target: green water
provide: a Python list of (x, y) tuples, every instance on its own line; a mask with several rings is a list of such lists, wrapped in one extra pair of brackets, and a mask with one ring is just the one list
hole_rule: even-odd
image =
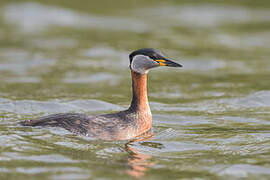
[[(15, 1), (1, 0), (0, 5), (0, 179), (169, 179), (270, 179), (270, 2), (265, 0), (254, 1), (248, 0), (230, 1), (222, 2), (217, 0), (199, 1), (109, 1), (104, 0), (94, 1)], [(18, 126), (16, 122), (49, 114), (64, 112), (78, 112), (92, 114), (98, 114), (122, 110), (130, 105), (131, 89), (128, 54), (132, 51), (144, 47), (152, 47), (160, 50), (168, 57), (184, 65), (182, 69), (164, 68), (155, 69), (150, 72), (148, 88), (150, 104), (153, 115), (153, 137), (134, 142), (104, 142), (75, 135), (62, 129), (54, 128), (29, 128)]]

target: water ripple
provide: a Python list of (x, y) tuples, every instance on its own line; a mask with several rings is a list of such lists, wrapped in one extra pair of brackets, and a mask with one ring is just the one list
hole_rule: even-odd
[(54, 113), (75, 112), (103, 111), (114, 110), (120, 110), (123, 109), (119, 106), (113, 104), (98, 100), (84, 100), (64, 101), (56, 100), (46, 101), (24, 100), (19, 100), (15, 101), (3, 98), (0, 98), (0, 112), (7, 113), (7, 112), (11, 113), (20, 114), (37, 114), (41, 113), (50, 114)]
[(77, 28), (89, 28), (110, 30), (123, 31), (143, 32), (148, 28), (145, 24), (135, 19), (131, 19), (122, 17), (107, 17), (91, 15), (79, 13), (71, 10), (58, 7), (51, 6), (47, 6), (36, 3), (18, 3), (6, 6), (3, 10), (5, 20), (9, 23), (18, 25), (23, 32), (35, 33), (44, 31), (45, 30), (52, 26), (61, 26)]

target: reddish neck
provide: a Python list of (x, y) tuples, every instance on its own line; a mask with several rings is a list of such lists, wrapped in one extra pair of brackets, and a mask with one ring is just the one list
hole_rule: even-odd
[(133, 96), (132, 101), (130, 106), (130, 110), (133, 110), (137, 112), (143, 112), (141, 113), (150, 112), (151, 115), (151, 113), (148, 102), (147, 91), (147, 74), (141, 74), (131, 70), (132, 80), (132, 84)]

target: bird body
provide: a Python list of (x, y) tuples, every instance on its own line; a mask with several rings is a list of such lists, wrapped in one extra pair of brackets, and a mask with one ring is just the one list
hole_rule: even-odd
[(132, 87), (133, 95), (130, 107), (126, 110), (111, 114), (97, 115), (96, 116), (76, 113), (64, 113), (45, 116), (34, 120), (28, 120), (20, 122), (21, 125), (28, 126), (44, 126), (61, 127), (75, 133), (110, 141), (117, 140), (127, 140), (138, 136), (150, 130), (152, 123), (152, 116), (148, 101), (147, 90), (147, 74), (149, 69), (160, 66), (164, 66), (181, 67), (181, 65), (167, 59), (157, 50), (148, 48), (140, 49), (130, 54), (130, 65), (132, 80)]

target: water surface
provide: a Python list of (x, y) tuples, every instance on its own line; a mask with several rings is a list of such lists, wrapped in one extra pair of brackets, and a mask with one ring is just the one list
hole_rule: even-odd
[[(199, 3), (194, 1), (139, 1), (127, 3), (120, 0), (109, 6), (108, 2), (104, 0), (91, 2), (41, 1), (4, 1), (0, 3), (0, 159), (0, 179), (132, 179), (136, 178), (149, 179), (256, 179), (270, 179), (270, 50), (270, 3), (266, 1), (227, 1), (223, 3), (212, 0)], [(131, 142), (105, 142), (76, 135), (60, 128), (34, 128), (17, 126), (18, 121), (55, 113), (70, 112), (97, 114), (119, 111), (128, 107), (131, 99), (130, 78), (128, 55), (131, 51), (143, 47), (153, 47), (159, 49), (166, 55), (184, 65), (183, 69), (163, 68), (151, 70), (149, 77), (149, 96), (153, 117), (153, 126), (152, 133)]]

